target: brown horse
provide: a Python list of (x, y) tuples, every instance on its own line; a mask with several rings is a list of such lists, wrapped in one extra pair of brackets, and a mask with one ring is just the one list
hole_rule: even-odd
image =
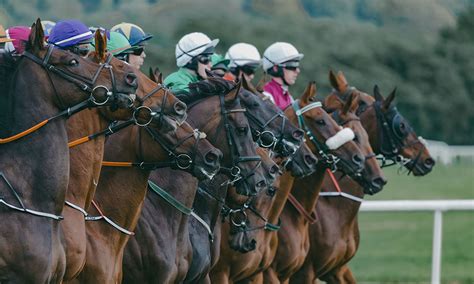
[[(286, 200), (280, 197), (280, 217), (282, 226), (278, 233), (278, 244), (275, 249), (273, 262), (263, 275), (256, 275), (254, 280), (260, 283), (263, 279), (266, 283), (287, 282), (293, 273), (297, 271), (303, 263), (309, 247), (308, 224), (312, 219), (309, 213), (314, 209), (326, 168), (338, 168), (350, 175), (358, 175), (363, 169), (363, 164), (365, 157), (363, 152), (352, 140), (354, 133), (348, 129), (342, 129), (322, 108), (319, 102), (311, 102), (316, 92), (315, 84), (311, 83), (306, 90), (300, 101), (296, 101), (293, 106), (284, 111), (291, 120), (298, 123), (305, 129), (308, 139), (312, 143), (308, 145), (317, 156), (320, 161), (316, 172), (307, 177), (296, 179), (286, 174), (281, 178), (280, 187), (285, 189), (280, 191), (286, 194), (291, 203), (281, 204), (281, 199)], [(345, 107), (348, 111), (351, 105), (350, 101)], [(300, 210), (295, 210), (295, 206)]]
[[(61, 213), (64, 204), (69, 174), (69, 160), (67, 142), (66, 124), (64, 118), (86, 107), (105, 103), (109, 100), (114, 101), (116, 106), (121, 106), (126, 101), (130, 103), (129, 96), (119, 94), (133, 94), (136, 88), (135, 76), (126, 69), (122, 70), (103, 68), (111, 65), (107, 62), (101, 65), (71, 53), (50, 47), (46, 50), (39, 18), (32, 27), (25, 54), (16, 64), (15, 71), (11, 76), (9, 90), (2, 90), (1, 96), (6, 96), (11, 106), (8, 116), (12, 122), (4, 133), (10, 133), (28, 129), (20, 134), (0, 139), (1, 181), (0, 189), (1, 217), (5, 229), (1, 231), (0, 256), (0, 282), (23, 283), (60, 283), (65, 269), (65, 256), (60, 240), (60, 230), (58, 221), (62, 219)], [(35, 93), (31, 94), (33, 85)], [(110, 77), (113, 73), (115, 80)], [(108, 90), (115, 90), (111, 94)]]
[[(343, 192), (350, 195), (348, 198), (340, 196), (333, 197), (329, 196), (320, 197), (316, 211), (319, 221), (311, 225), (309, 230), (311, 238), (310, 251), (302, 269), (290, 280), (295, 283), (314, 283), (319, 278), (329, 283), (357, 283), (347, 264), (357, 251), (360, 239), (357, 218), (360, 203), (366, 191), (362, 186), (349, 178), (344, 177), (336, 181)], [(394, 154), (399, 153), (408, 161), (405, 165), (417, 175), (424, 175), (430, 172), (434, 162), (425, 146), (416, 138), (417, 136), (408, 123), (397, 111), (395, 115), (389, 114), (395, 110), (393, 104), (394, 92), (385, 100), (375, 88), (375, 99), (367, 94), (349, 86), (343, 74), (339, 72), (337, 76), (331, 72), (330, 81), (335, 91), (326, 100), (326, 105), (343, 98), (342, 94), (354, 93), (359, 95), (359, 107), (358, 111), (362, 123), (367, 130), (368, 135), (376, 154), (381, 154), (381, 149), (390, 149), (392, 145), (380, 145), (381, 140), (388, 143), (392, 137), (397, 137), (396, 131), (404, 134), (399, 143), (395, 144), (396, 149), (387, 151), (388, 159), (392, 159)], [(323, 192), (337, 192), (336, 184), (326, 176), (323, 187)], [(388, 129), (385, 133), (383, 119), (386, 119), (388, 125), (396, 126)], [(395, 125), (397, 115), (405, 126)], [(373, 104), (379, 104), (380, 108)], [(356, 197), (351, 200), (350, 196)]]
[[(89, 142), (78, 147), (71, 148), (70, 153), (71, 166), (70, 173), (70, 180), (66, 196), (66, 205), (62, 213), (66, 220), (60, 223), (65, 236), (66, 252), (66, 273), (64, 277), (65, 281), (75, 278), (81, 270), (86, 260), (86, 233), (84, 216), (90, 205), (99, 178), (104, 149), (105, 137), (102, 135)], [(139, 108), (144, 111), (138, 111), (133, 114), (133, 119), (136, 119), (138, 124), (145, 124), (152, 120), (162, 131), (176, 127), (176, 119), (180, 125), (185, 117), (185, 105), (166, 89), (148, 79), (142, 72), (136, 72), (140, 83), (137, 92), (137, 99), (135, 103), (135, 109)], [(99, 132), (108, 127), (112, 120), (126, 120), (132, 117), (132, 112), (117, 111), (106, 114), (104, 109), (99, 110), (85, 110), (68, 121), (68, 133), (71, 141)], [(120, 61), (115, 59), (110, 62), (115, 68), (114, 64), (125, 65)], [(151, 112), (163, 113), (150, 118)], [(97, 117), (96, 121), (90, 121), (89, 117)], [(105, 45), (96, 43), (96, 47), (105, 47)], [(146, 112), (145, 108), (151, 110)], [(96, 49), (96, 53), (101, 51)]]

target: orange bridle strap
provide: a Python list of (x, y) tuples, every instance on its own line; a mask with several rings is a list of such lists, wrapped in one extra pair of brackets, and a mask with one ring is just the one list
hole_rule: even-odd
[(336, 179), (332, 171), (327, 168), (326, 171), (328, 174), (337, 191), (340, 193), (342, 192), (341, 188), (340, 188), (339, 184)]
[(113, 167), (133, 167), (132, 162), (117, 162), (103, 161), (102, 164), (102, 166)]
[(9, 143), (16, 140), (21, 138), (37, 130), (47, 124), (47, 123), (51, 120), (47, 119), (30, 128), (22, 132), (10, 137), (6, 138), (0, 138), (0, 144), (4, 144)]

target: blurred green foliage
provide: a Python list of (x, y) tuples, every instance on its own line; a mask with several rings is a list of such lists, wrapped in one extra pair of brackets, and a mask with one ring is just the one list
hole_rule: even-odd
[(37, 17), (55, 21), (65, 18), (77, 18), (92, 26), (110, 27), (123, 21), (136, 23), (155, 36), (147, 48), (146, 66), (159, 66), (165, 75), (175, 70), (174, 47), (179, 38), (188, 32), (201, 31), (213, 38), (221, 38), (217, 51), (224, 54), (227, 48), (237, 42), (248, 42), (254, 44), (262, 54), (266, 47), (276, 41), (286, 41), (295, 45), (305, 56), (302, 63), (302, 71), (296, 86), (292, 87), (293, 96), (299, 96), (309, 81), (316, 81), (321, 95), (329, 93), (328, 70), (344, 71), (350, 84), (371, 94), (375, 83), (387, 94), (396, 86), (398, 90), (398, 107), (411, 122), (420, 135), (452, 144), (474, 144), (474, 9), (471, 0), (334, 0), (330, 1), (320, 0), (142, 0), (131, 1), (115, 0), (87, 0), (73, 1), (51, 0), (0, 0), (0, 22), (6, 26), (17, 25), (30, 25)]

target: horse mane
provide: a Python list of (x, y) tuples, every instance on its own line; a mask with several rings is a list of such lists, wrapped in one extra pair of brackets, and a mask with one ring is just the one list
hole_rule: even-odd
[(181, 93), (176, 94), (176, 97), (185, 103), (190, 105), (198, 101), (206, 98), (212, 96), (220, 95), (229, 93), (232, 89), (236, 87), (236, 84), (230, 81), (220, 78), (210, 78), (194, 83), (189, 84), (190, 92), (188, 93)]
[(12, 124), (13, 119), (13, 115), (14, 97), (12, 92), (10, 92), (12, 78), (14, 77), (15, 70), (18, 64), (13, 57), (9, 52), (0, 52), (0, 137), (3, 138), (10, 136), (10, 128)]

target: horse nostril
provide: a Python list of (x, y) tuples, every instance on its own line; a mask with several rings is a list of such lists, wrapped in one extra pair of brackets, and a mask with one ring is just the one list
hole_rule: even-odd
[(266, 181), (264, 180), (260, 181), (256, 184), (256, 187), (260, 189), (260, 188), (264, 188), (266, 185)]
[(220, 159), (220, 155), (219, 154), (214, 152), (215, 151), (210, 151), (212, 152), (208, 152), (205, 156), (205, 160), (206, 164), (213, 166), (215, 166)]
[(176, 113), (176, 114), (180, 115), (184, 115), (186, 113), (187, 109), (187, 105), (183, 102), (179, 101), (174, 104), (174, 109)]
[(134, 87), (136, 88), (138, 85), (137, 81), (137, 77), (136, 74), (132, 73), (127, 73), (125, 77), (126, 81), (126, 82), (129, 86)]
[(432, 168), (434, 166), (435, 162), (432, 158), (427, 158), (426, 160), (425, 158), (424, 164), (426, 168)]
[(312, 165), (316, 164), (318, 160), (317, 159), (317, 158), (311, 155), (305, 155), (305, 160), (307, 164), (308, 165)]
[(274, 165), (270, 168), (269, 172), (274, 178), (279, 171), (279, 167), (276, 165)]
[(294, 131), (292, 135), (293, 138), (298, 141), (302, 141), (304, 134), (305, 133), (301, 130), (299, 129), (295, 131)]
[(372, 186), (380, 191), (383, 187), (387, 182), (384, 178), (380, 177), (378, 177), (372, 180)]
[(352, 158), (352, 161), (357, 165), (361, 165), (363, 161), (363, 158), (359, 155), (358, 154), (354, 154)]

